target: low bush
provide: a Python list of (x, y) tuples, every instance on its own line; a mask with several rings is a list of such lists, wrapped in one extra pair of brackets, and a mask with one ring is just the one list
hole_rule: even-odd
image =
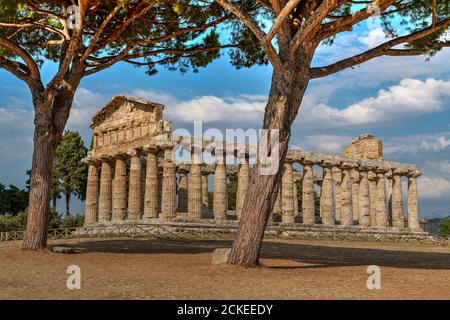
[[(55, 209), (51, 208), (50, 213), (49, 229), (66, 228), (70, 228), (79, 227), (83, 226), (84, 220), (84, 215), (79, 215), (61, 216)], [(16, 215), (0, 215), (0, 232), (11, 231), (22, 231), (26, 229), (27, 217), (27, 211), (21, 212)]]
[(449, 237), (450, 235), (450, 218), (445, 218), (440, 221), (439, 226), (440, 235), (444, 237)]

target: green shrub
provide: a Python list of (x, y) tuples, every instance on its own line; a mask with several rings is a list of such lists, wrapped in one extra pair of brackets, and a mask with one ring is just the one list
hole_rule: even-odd
[[(73, 215), (62, 217), (54, 208), (50, 208), (50, 214), (49, 229), (67, 228), (71, 228), (83, 226), (84, 220), (84, 215)], [(27, 211), (21, 212), (16, 215), (0, 215), (0, 232), (9, 231), (22, 231), (26, 229), (27, 217)]]
[(25, 212), (21, 212), (16, 215), (12, 216), (13, 215), (1, 215), (0, 218), (0, 231), (20, 231), (25, 230), (26, 226), (27, 218), (27, 213)]
[(445, 218), (440, 221), (439, 226), (440, 235), (443, 236), (450, 236), (450, 220), (449, 218)]
[(49, 222), (48, 229), (56, 229), (61, 227), (62, 221), (61, 215), (59, 214), (55, 208), (51, 207), (50, 210), (50, 218)]
[(65, 216), (62, 220), (60, 228), (70, 228), (79, 227), (83, 226), (84, 222), (84, 215), (71, 215), (69, 216)]

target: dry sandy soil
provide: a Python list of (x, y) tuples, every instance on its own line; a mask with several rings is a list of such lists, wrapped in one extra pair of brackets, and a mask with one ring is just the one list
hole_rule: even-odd
[[(211, 253), (215, 248), (231, 246), (231, 241), (203, 240), (160, 240), (119, 238), (98, 240), (93, 239), (64, 241), (78, 248), (79, 254), (66, 255), (49, 252), (21, 252), (20, 242), (0, 243), (0, 299), (244, 299), (450, 299), (450, 248), (419, 244), (315, 241), (264, 241), (262, 256), (262, 267), (248, 268), (211, 264)], [(66, 270), (69, 265), (78, 265), (81, 269), (81, 290), (69, 290), (66, 286), (67, 275)], [(369, 290), (366, 286), (368, 265), (378, 265), (381, 269), (381, 290)], [(49, 244), (63, 243), (54, 241)]]

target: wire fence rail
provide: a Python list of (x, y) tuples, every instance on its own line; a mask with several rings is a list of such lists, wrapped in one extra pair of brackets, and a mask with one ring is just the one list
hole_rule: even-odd
[[(123, 237), (138, 238), (175, 239), (209, 239), (226, 240), (233, 239), (237, 230), (237, 225), (225, 225), (190, 223), (161, 223), (157, 224), (129, 224), (105, 226), (49, 229), (47, 238), (51, 240), (70, 239)], [(448, 237), (440, 237), (432, 236), (426, 233), (390, 232), (362, 230), (325, 228), (304, 228), (281, 226), (268, 226), (265, 235), (265, 239), (297, 239), (338, 240), (371, 241), (411, 242), (437, 245), (442, 246), (448, 246), (450, 242)], [(24, 231), (13, 231), (9, 232), (0, 232), (0, 242), (23, 240), (24, 235)]]

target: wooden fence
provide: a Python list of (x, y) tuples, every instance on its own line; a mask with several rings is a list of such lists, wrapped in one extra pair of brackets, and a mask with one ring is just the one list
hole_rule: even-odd
[[(136, 238), (181, 239), (233, 239), (237, 229), (237, 225), (233, 224), (226, 225), (212, 224), (188, 223), (156, 223), (152, 224), (129, 224), (105, 226), (71, 228), (51, 229), (47, 232), (49, 240), (69, 239), (92, 238), (127, 237)], [(438, 237), (432, 236), (426, 233), (409, 233), (405, 232), (399, 233), (362, 230), (327, 228), (303, 228), (283, 226), (268, 226), (266, 230), (265, 239), (314, 239), (369, 241), (413, 242), (426, 243), (445, 246), (449, 244), (449, 238)], [(24, 231), (14, 231), (12, 232), (0, 232), (0, 242), (23, 240)]]

